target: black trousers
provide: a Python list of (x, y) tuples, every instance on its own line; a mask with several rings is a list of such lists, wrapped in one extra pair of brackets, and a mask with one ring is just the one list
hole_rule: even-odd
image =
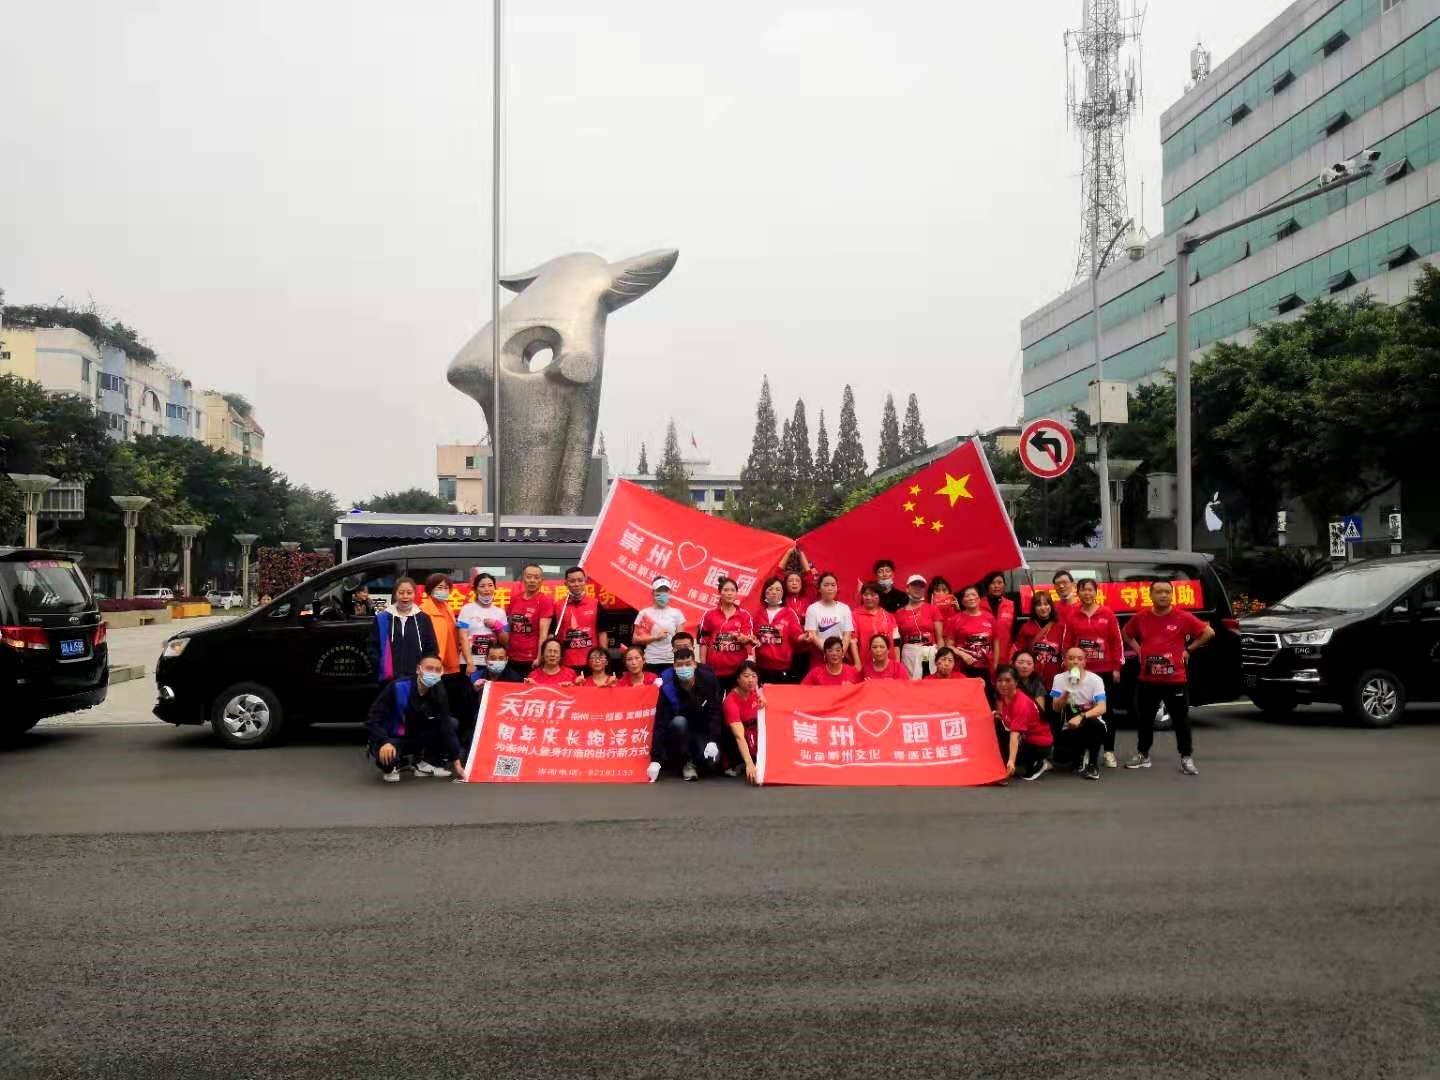
[(707, 733), (693, 730), (688, 718), (678, 714), (665, 726), (657, 717), (653, 751), (653, 758), (666, 768), (679, 772), (687, 761), (703, 773), (714, 771), (703, 755), (705, 744), (710, 741)]
[(536, 665), (535, 662), (527, 662), (510, 660), (509, 665), (509, 670), (522, 680), (528, 677), (530, 673)]
[(765, 669), (759, 669), (759, 680), (762, 685), (776, 684), (785, 685), (798, 683), (798, 678), (793, 671), (777, 671)]
[(1081, 720), (1077, 727), (1062, 726), (1057, 749), (1064, 759), (1078, 766), (1084, 754), (1089, 752), (1091, 766), (1099, 766), (1101, 753), (1109, 726), (1102, 717), (1089, 717)]
[(1137, 687), (1136, 697), (1137, 725), (1137, 751), (1141, 754), (1148, 755), (1154, 743), (1154, 717), (1159, 705), (1163, 702), (1172, 720), (1178, 753), (1183, 757), (1193, 755), (1192, 729), (1190, 724), (1187, 686), (1140, 682)]
[[(391, 737), (380, 741), (371, 741), (368, 746), (367, 753), (382, 772), (398, 767), (407, 759), (414, 761), (423, 760), (432, 766), (446, 767), (460, 756), (453, 729), (443, 726), (444, 730), (440, 728), (417, 734)], [(378, 755), (379, 749), (388, 742), (396, 748), (396, 758), (388, 766), (380, 763)]]
[[(1027, 775), (1041, 760), (1049, 760), (1053, 755), (1053, 746), (1039, 746), (1022, 741), (1016, 755), (1016, 774), (1022, 776)], [(1008, 746), (1006, 759), (1008, 761)]]

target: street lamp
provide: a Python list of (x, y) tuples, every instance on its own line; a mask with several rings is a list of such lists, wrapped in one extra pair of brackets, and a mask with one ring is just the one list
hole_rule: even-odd
[(124, 594), (125, 598), (133, 598), (135, 578), (135, 535), (138, 522), (138, 515), (151, 501), (150, 497), (138, 496), (112, 496), (112, 500), (123, 513), (123, 519), (126, 532), (125, 549), (125, 581)]
[(1213, 231), (1195, 236), (1176, 233), (1176, 355), (1175, 362), (1177, 469), (1177, 548), (1185, 553), (1193, 550), (1193, 508), (1191, 373), (1188, 321), (1189, 258), (1200, 246), (1226, 233), (1371, 176), (1380, 151), (1369, 150), (1348, 161), (1329, 166), (1321, 175), (1318, 188), (1285, 200)]
[(1029, 489), (1028, 484), (1006, 483), (998, 483), (996, 486), (1007, 509), (1008, 514), (1013, 522), (1018, 510), (1018, 503), (1020, 499)]
[(238, 533), (234, 535), (234, 540), (240, 544), (242, 549), (242, 602), (247, 608), (250, 604), (249, 581), (250, 550), (252, 546), (258, 538), (258, 534), (250, 533)]
[(57, 478), (43, 474), (31, 474), (9, 473), (8, 478), (23, 495), (25, 522), (24, 547), (35, 547), (38, 543), (38, 516), (45, 493), (60, 482)]
[[(1116, 541), (1120, 540), (1125, 486), (1127, 482), (1144, 463), (1140, 460), (1130, 459), (1115, 459), (1111, 464), (1111, 479), (1114, 491), (1105, 493), (1108, 501), (1113, 494), (1114, 507), (1112, 516), (1116, 531)], [(1107, 534), (1107, 545), (1112, 547), (1121, 545), (1110, 541)]]
[(191, 596), (191, 557), (194, 538), (203, 531), (203, 526), (192, 524), (171, 525), (172, 530), (182, 539), (183, 565), (183, 587), (182, 596)]
[(1104, 404), (1103, 384), (1104, 376), (1104, 365), (1101, 344), (1100, 310), (1098, 288), (1098, 276), (1105, 261), (1120, 237), (1133, 228), (1133, 219), (1128, 219), (1119, 228), (1106, 246), (1102, 255), (1098, 252), (1099, 232), (1092, 233), (1092, 256), (1090, 282), (1093, 346), (1095, 357), (1098, 411), (1100, 415), (1091, 419), (1096, 423), (1098, 458), (1098, 476), (1101, 510), (1101, 532), (1105, 546), (1116, 546), (1112, 537), (1112, 524), (1110, 508), (1108, 448), (1108, 438), (1103, 420)]
[(301, 544), (298, 542), (288, 541), (290, 542), (280, 542), (279, 546), (284, 550), (288, 552), (300, 551)]

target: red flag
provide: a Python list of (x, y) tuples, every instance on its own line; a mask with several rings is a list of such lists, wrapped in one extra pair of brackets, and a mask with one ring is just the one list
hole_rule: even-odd
[(774, 572), (794, 543), (786, 537), (736, 524), (677, 503), (626, 480), (617, 480), (611, 488), (580, 562), (604, 587), (638, 610), (651, 605), (651, 581), (660, 576), (672, 582), (671, 603), (685, 614), (688, 627), (697, 625), (701, 615), (718, 604), (718, 579), (723, 576), (736, 579), (742, 602), (757, 597), (764, 578)]
[(954, 786), (992, 783), (1005, 775), (982, 680), (964, 679), (897, 682), (890, 680), (837, 687), (767, 686), (764, 691), (766, 704), (759, 717), (759, 779), (762, 784), (873, 786)]
[(815, 568), (836, 573), (841, 582), (842, 596), (873, 576), (873, 563), (881, 557), (894, 560), (900, 582), (913, 573), (946, 576), (957, 590), (991, 570), (1009, 570), (1027, 565), (981, 446), (973, 439), (851, 511), (801, 537), (798, 542)]

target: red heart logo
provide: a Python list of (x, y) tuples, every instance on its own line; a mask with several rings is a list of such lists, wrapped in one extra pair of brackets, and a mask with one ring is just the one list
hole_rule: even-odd
[(873, 738), (878, 738), (888, 730), (893, 722), (893, 716), (886, 710), (862, 710), (855, 716), (855, 722), (858, 727)]
[(677, 552), (681, 568), (689, 572), (708, 561), (708, 549), (702, 546), (686, 540), (681, 542), (678, 546)]

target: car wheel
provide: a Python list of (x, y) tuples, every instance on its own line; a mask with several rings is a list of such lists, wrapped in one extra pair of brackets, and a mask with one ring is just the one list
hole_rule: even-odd
[(224, 690), (213, 701), (211, 711), (211, 726), (217, 738), (228, 748), (251, 749), (269, 745), (277, 740), (283, 727), (283, 710), (274, 692), (262, 685), (254, 683), (238, 683)]
[(1248, 695), (1253, 704), (1264, 714), (1268, 717), (1279, 719), (1287, 717), (1294, 712), (1297, 705), (1297, 700), (1292, 694), (1252, 692)]
[(1374, 728), (1390, 727), (1403, 715), (1406, 699), (1403, 685), (1397, 676), (1385, 669), (1370, 669), (1363, 672), (1356, 680), (1346, 706), (1346, 712), (1354, 720), (1364, 726)]

